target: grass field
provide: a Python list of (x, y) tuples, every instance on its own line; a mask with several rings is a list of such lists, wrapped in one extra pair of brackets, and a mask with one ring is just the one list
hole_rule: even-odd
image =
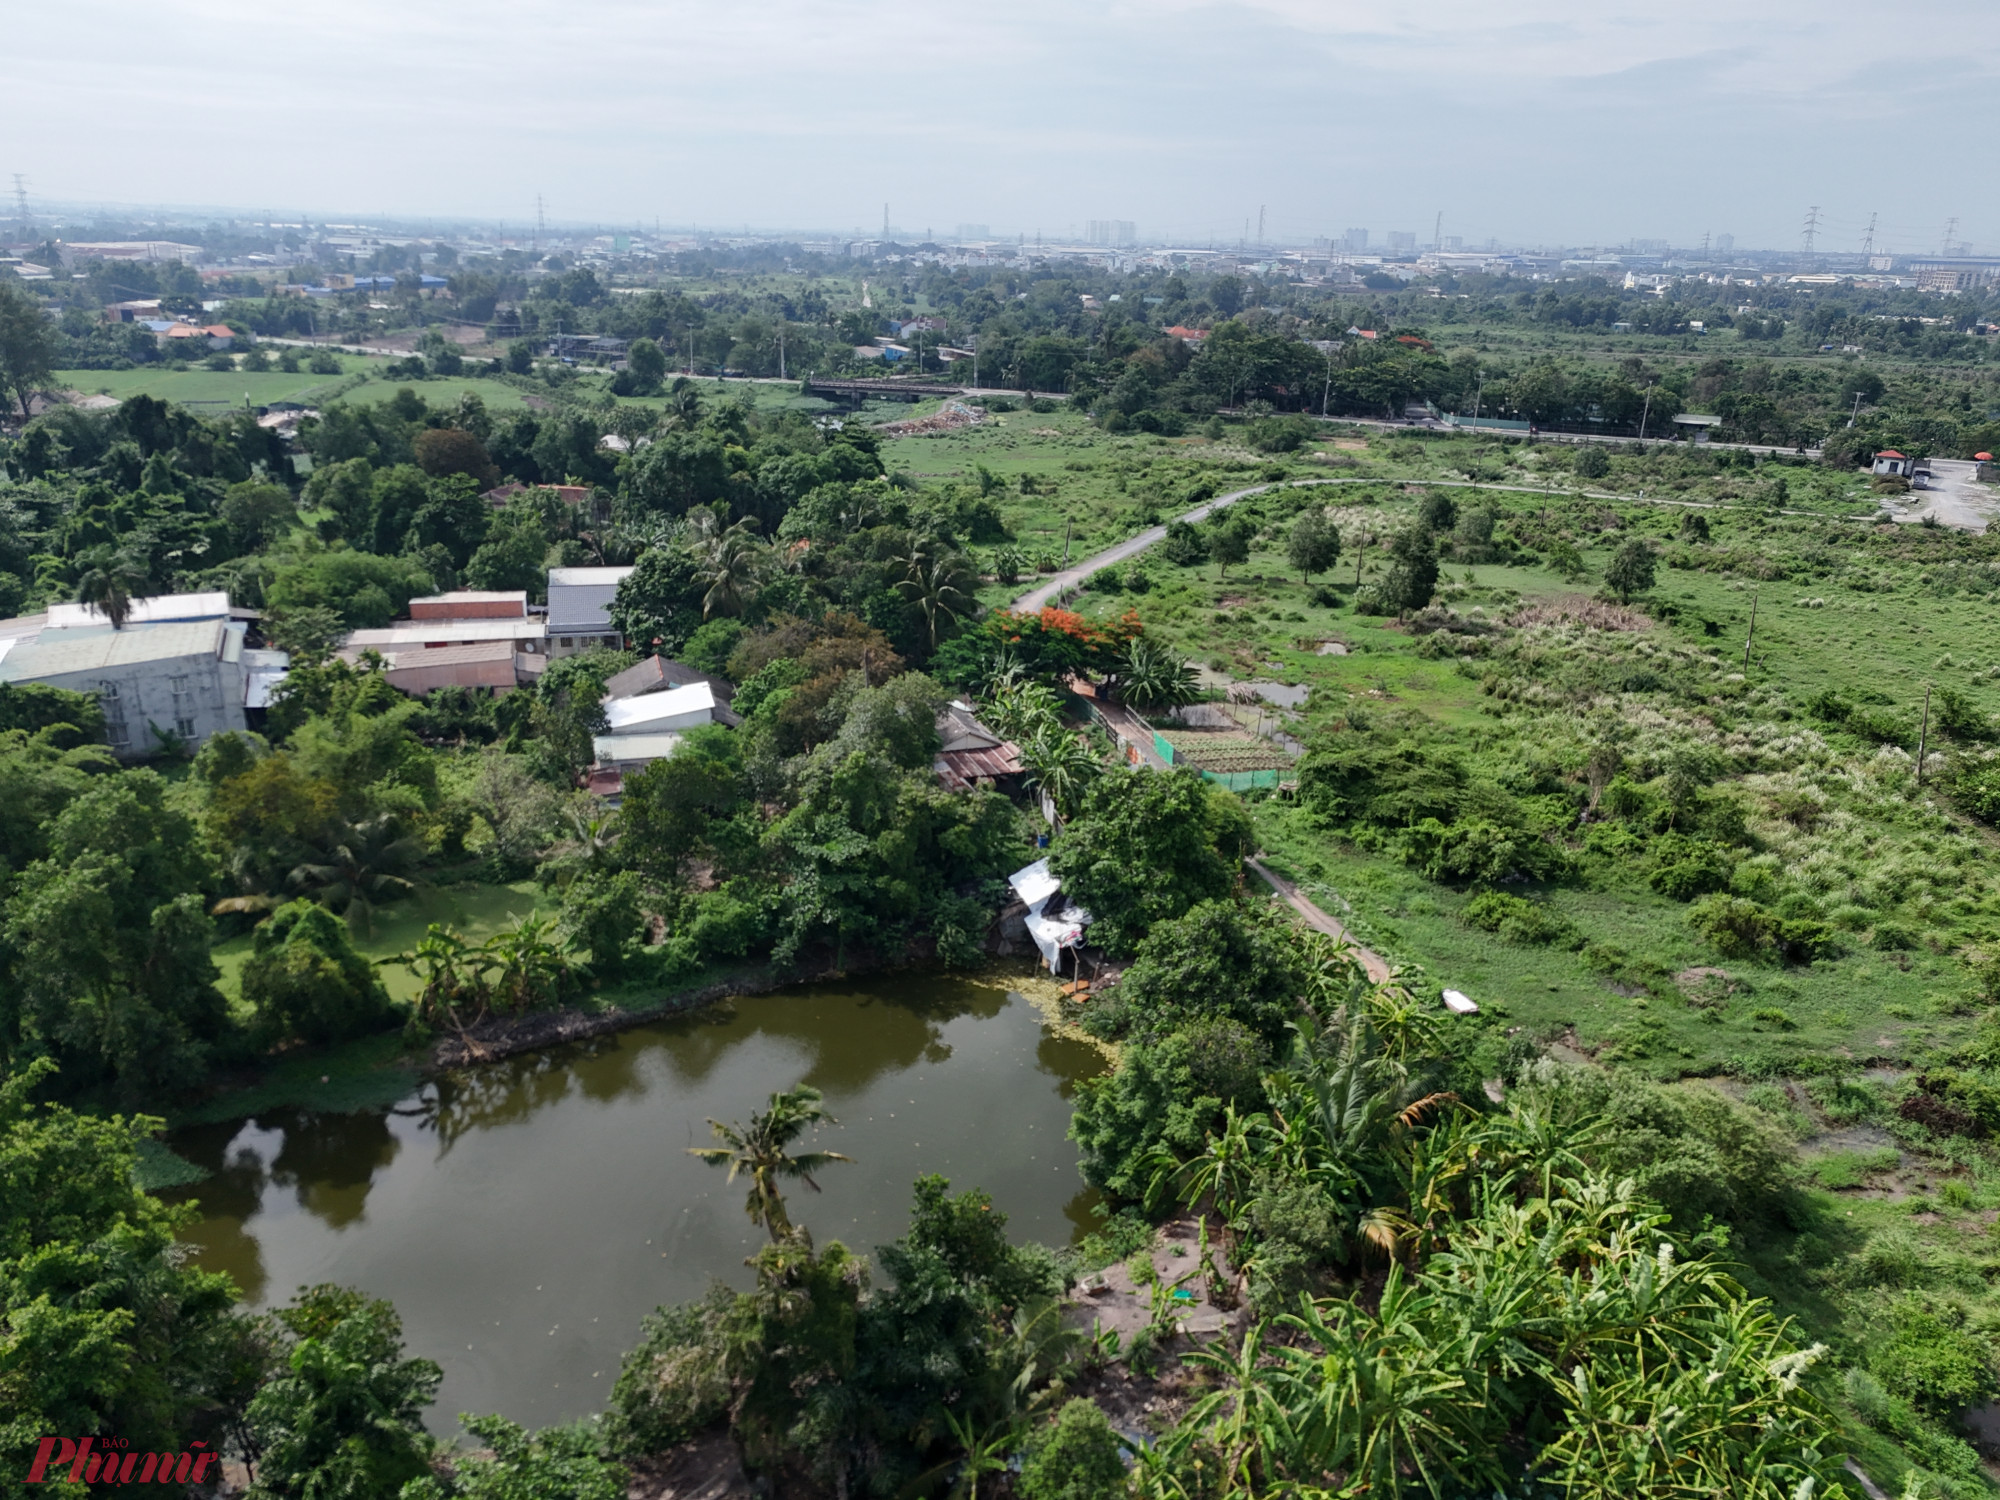
[[(1604, 632), (1547, 647), (1548, 664), (1514, 700), (1495, 696), (1487, 661), (1419, 654), (1420, 640), (1394, 620), (1352, 611), (1354, 539), (1401, 525), (1413, 503), (1399, 488), (1303, 491), (1267, 499), (1253, 555), (1222, 578), (1213, 564), (1182, 568), (1149, 558), (1145, 592), (1090, 590), (1078, 606), (1100, 618), (1135, 607), (1150, 629), (1205, 666), (1208, 681), (1259, 680), (1311, 688), (1290, 732), (1337, 755), (1345, 733), (1378, 721), (1480, 764), (1543, 753), (1567, 716), (1623, 725), (1636, 743), (1651, 734), (1705, 737), (1735, 763), (1719, 784), (1746, 800), (1773, 886), (1799, 885), (1848, 937), (1840, 954), (1807, 964), (1729, 961), (1689, 926), (1687, 905), (1647, 888), (1640, 858), (1595, 860), (1577, 881), (1516, 887), (1567, 926), (1573, 941), (1539, 946), (1506, 942), (1464, 920), (1475, 889), (1428, 879), (1391, 848), (1370, 848), (1331, 831), (1303, 804), (1273, 797), (1254, 804), (1260, 835), (1277, 866), (1389, 956), (1424, 967), (1540, 1036), (1564, 1036), (1584, 1052), (1616, 1054), (1659, 1074), (1787, 1071), (1827, 1056), (1905, 1064), (1969, 1031), (1978, 1010), (1966, 960), (2000, 930), (2000, 905), (1980, 871), (1996, 840), (1931, 791), (1881, 780), (1882, 757), (1908, 754), (1850, 740), (1808, 720), (1803, 707), (1829, 688), (1915, 723), (1925, 682), (1955, 690), (1981, 715), (2000, 713), (2000, 649), (1986, 600), (1925, 587), (1924, 550), (1949, 551), (1961, 537), (1732, 510), (1708, 512), (1716, 539), (1707, 551), (1737, 558), (1808, 554), (1839, 572), (1804, 584), (1662, 567), (1653, 600), (1676, 618), (1633, 637)], [(1681, 513), (1631, 505), (1613, 539), (1582, 550), (1590, 575), (1572, 584), (1539, 567), (1446, 565), (1441, 604), (1464, 616), (1498, 621), (1526, 605), (1590, 593), (1617, 543), (1636, 533), (1664, 542)], [(1692, 712), (1649, 692), (1554, 698), (1567, 651), (1596, 663), (1696, 658), (1719, 690), (1713, 706)], [(1338, 494), (1351, 543), (1332, 594), (1303, 586), (1278, 551), (1287, 513), (1312, 495)], [(1763, 811), (1796, 782), (1828, 802), (1814, 832), (1790, 828)], [(1705, 968), (1725, 969), (1726, 1003), (1710, 1004), (1670, 977)], [(1487, 492), (1511, 516), (1543, 510), (1532, 498)], [(1759, 606), (1750, 672), (1740, 662), (1753, 598)], [(1382, 566), (1380, 549), (1367, 550), (1364, 580)]]
[(142, 393), (170, 402), (190, 404), (205, 408), (208, 415), (216, 415), (220, 406), (262, 405), (278, 401), (311, 402), (316, 395), (339, 383), (348, 375), (380, 367), (382, 361), (363, 356), (336, 356), (344, 366), (342, 376), (276, 372), (213, 371), (203, 368), (176, 370), (150, 366), (120, 371), (94, 370), (57, 371), (54, 379), (63, 386), (83, 393), (108, 395), (120, 401)]

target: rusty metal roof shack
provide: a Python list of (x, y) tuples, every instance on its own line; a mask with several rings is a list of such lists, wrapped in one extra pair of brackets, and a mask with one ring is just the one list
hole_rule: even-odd
[(984, 781), (996, 783), (1025, 774), (1016, 745), (1001, 738), (977, 719), (968, 703), (953, 700), (939, 715), (936, 724), (941, 747), (934, 761), (934, 772), (947, 790), (966, 790)]

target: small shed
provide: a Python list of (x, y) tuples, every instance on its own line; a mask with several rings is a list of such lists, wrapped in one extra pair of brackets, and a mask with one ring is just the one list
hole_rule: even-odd
[(1875, 475), (1911, 479), (1917, 466), (1914, 459), (1896, 450), (1881, 450), (1874, 455), (1872, 471)]
[(1695, 443), (1705, 443), (1710, 441), (1712, 429), (1722, 423), (1722, 417), (1708, 414), (1682, 413), (1674, 416), (1672, 420), (1676, 436)]
[(941, 747), (934, 761), (934, 772), (946, 790), (965, 790), (984, 781), (991, 783), (1009, 782), (1026, 774), (1016, 744), (1006, 741), (978, 720), (969, 704), (955, 699), (937, 716), (936, 725)]
[(1017, 896), (1027, 906), (1026, 925), (1028, 933), (1052, 974), (1061, 974), (1062, 952), (1080, 947), (1086, 930), (1092, 919), (1088, 912), (1073, 903), (1062, 893), (1059, 879), (1052, 874), (1045, 858), (1013, 873), (1008, 879)]

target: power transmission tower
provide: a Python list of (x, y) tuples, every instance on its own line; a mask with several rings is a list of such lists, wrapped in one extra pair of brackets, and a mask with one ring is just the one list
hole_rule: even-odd
[(1705, 231), (1702, 244), (1701, 255), (1703, 261), (1706, 262), (1709, 258), (1711, 239), (1711, 232)]
[(1945, 230), (1943, 244), (1939, 254), (1949, 256), (1952, 252), (1958, 219), (1955, 215), (1948, 222)]
[(1437, 214), (1434, 225), (1433, 248), (1434, 253), (1441, 252), (1442, 248), (1441, 233), (1442, 213), (1440, 209)]
[(536, 209), (536, 234), (532, 248), (539, 250), (540, 240), (545, 237), (546, 231), (544, 204), (542, 196), (538, 191)]
[(1257, 243), (1261, 249), (1265, 241), (1266, 209), (1264, 205), (1260, 205), (1258, 216)]
[(21, 173), (13, 173), (13, 178), (18, 217), (23, 231), (25, 231), (29, 221), (25, 175)]
[(885, 201), (883, 209), (883, 221), (882, 236), (885, 241), (889, 238), (890, 230), (890, 205)]
[(1820, 224), (1821, 209), (1817, 204), (1810, 207), (1803, 226), (1802, 237), (1805, 258), (1809, 265), (1813, 261), (1815, 240)]
[(1878, 217), (1877, 213), (1871, 212), (1871, 216), (1863, 238), (1862, 247), (1862, 253), (1865, 257), (1873, 255), (1873, 247)]

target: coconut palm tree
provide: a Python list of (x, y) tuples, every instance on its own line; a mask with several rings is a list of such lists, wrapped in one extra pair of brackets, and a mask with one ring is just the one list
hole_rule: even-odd
[(920, 552), (913, 552), (908, 562), (908, 576), (898, 585), (924, 612), (928, 625), (930, 646), (934, 653), (938, 644), (938, 616), (942, 614), (955, 621), (969, 602), (967, 595), (959, 586), (960, 569), (949, 555), (927, 558)]
[(78, 602), (98, 608), (118, 631), (129, 618), (135, 599), (144, 597), (145, 575), (129, 558), (106, 547), (98, 547), (88, 554), (85, 569), (79, 579)]
[(766, 569), (768, 549), (743, 520), (721, 529), (710, 512), (703, 512), (693, 525), (692, 549), (700, 581), (708, 586), (703, 598), (703, 617), (739, 614), (761, 583)]
[(287, 883), (312, 895), (334, 910), (343, 911), (351, 929), (361, 932), (371, 931), (373, 904), (413, 891), (417, 883), (399, 872), (412, 868), (425, 852), (422, 839), (399, 834), (397, 813), (385, 812), (354, 822), (340, 822), (320, 848), (289, 871)]
[(711, 1131), (723, 1145), (687, 1150), (712, 1165), (727, 1166), (731, 1183), (741, 1174), (751, 1179), (745, 1208), (752, 1222), (766, 1229), (774, 1243), (781, 1243), (794, 1233), (780, 1190), (782, 1180), (796, 1177), (817, 1193), (820, 1189), (811, 1174), (831, 1163), (852, 1160), (838, 1153), (823, 1151), (792, 1154), (790, 1147), (807, 1131), (823, 1123), (837, 1124), (823, 1107), (821, 1091), (803, 1083), (791, 1089), (771, 1095), (768, 1110), (753, 1113), (747, 1128), (710, 1119)]

